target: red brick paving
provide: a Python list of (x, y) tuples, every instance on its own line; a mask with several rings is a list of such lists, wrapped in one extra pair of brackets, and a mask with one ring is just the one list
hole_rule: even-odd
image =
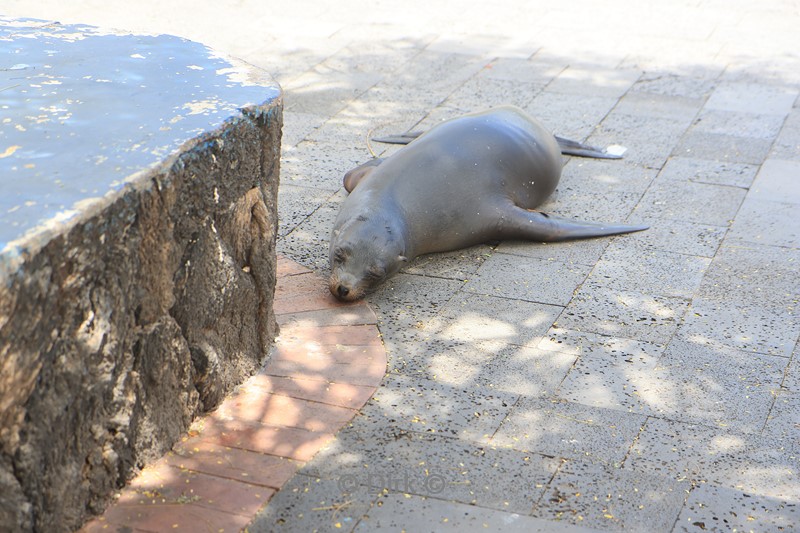
[(117, 500), (104, 514), (88, 523), (81, 531), (87, 533), (102, 531), (240, 531), (294, 473), (345, 426), (372, 395), (383, 378), (386, 366), (386, 356), (376, 325), (376, 316), (364, 302), (343, 304), (330, 297), (325, 280), (283, 256), (278, 259), (278, 281), (274, 306), (282, 333), (263, 371), (247, 381), (212, 413), (195, 421), (188, 434), (167, 455), (145, 469), (121, 491)]

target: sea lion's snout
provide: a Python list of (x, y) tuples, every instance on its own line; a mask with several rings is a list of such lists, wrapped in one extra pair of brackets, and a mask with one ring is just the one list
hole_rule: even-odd
[(364, 297), (364, 290), (358, 286), (354, 279), (352, 283), (347, 281), (348, 275), (340, 275), (340, 271), (336, 270), (332, 274), (329, 283), (329, 290), (334, 297), (341, 301), (354, 301)]

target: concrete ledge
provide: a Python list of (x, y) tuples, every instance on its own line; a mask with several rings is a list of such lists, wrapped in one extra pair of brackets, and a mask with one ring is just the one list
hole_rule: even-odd
[(0, 49), (6, 60), (0, 73), (0, 183), (4, 192), (0, 200), (0, 488), (0, 523), (14, 530), (63, 531), (73, 529), (104, 508), (111, 493), (148, 462), (171, 448), (198, 414), (216, 406), (233, 387), (260, 368), (277, 331), (272, 305), (276, 275), (275, 248), (282, 104), (280, 88), (264, 72), (219, 55), (201, 45), (169, 36), (144, 36), (36, 21), (0, 19)]

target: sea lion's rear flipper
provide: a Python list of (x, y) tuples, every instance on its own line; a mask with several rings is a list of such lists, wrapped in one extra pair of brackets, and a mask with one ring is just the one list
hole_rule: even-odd
[(621, 159), (622, 157), (621, 153), (611, 153), (607, 150), (583, 144), (579, 142), (555, 136), (562, 154), (604, 159)]
[(420, 131), (415, 132), (410, 132), (403, 134), (394, 135), (390, 135), (385, 137), (375, 138), (371, 139), (375, 142), (390, 144), (408, 144), (415, 139), (424, 133)]
[(596, 223), (577, 221), (558, 217), (537, 211), (528, 210), (515, 206), (511, 206), (505, 215), (501, 231), (502, 234), (497, 236), (503, 239), (511, 239), (528, 240), (542, 242), (553, 242), (616, 235), (646, 230), (650, 227), (646, 225), (625, 225)]
[(358, 184), (361, 180), (369, 174), (379, 165), (383, 162), (384, 158), (375, 158), (348, 171), (345, 175), (343, 181), (344, 188), (345, 188), (349, 194)]

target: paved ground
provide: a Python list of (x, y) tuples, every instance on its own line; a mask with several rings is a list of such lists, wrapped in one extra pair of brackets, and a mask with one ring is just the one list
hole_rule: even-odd
[(653, 228), (640, 234), (560, 245), (506, 243), (420, 259), (370, 298), (389, 357), (387, 374), (377, 394), (346, 429), (277, 493), (249, 529), (253, 531), (444, 529), (667, 531), (791, 531), (800, 527), (798, 456), (800, 449), (799, 285), (800, 245), (800, 57), (797, 52), (798, 2), (690, 1), (663, 3), (579, 0), (563, 7), (540, 1), (354, 2), (297, 1), (269, 8), (253, 0), (222, 2), (73, 2), (5, 0), (5, 13), (177, 34), (198, 40), (272, 71), (286, 91), (280, 249), (291, 258), (324, 275), (328, 232), (342, 197), (341, 174), (372, 155), (365, 136), (422, 127), (462, 112), (510, 102), (525, 108), (561, 135), (629, 148), (624, 161), (570, 160), (548, 211), (590, 220), (648, 222)]

